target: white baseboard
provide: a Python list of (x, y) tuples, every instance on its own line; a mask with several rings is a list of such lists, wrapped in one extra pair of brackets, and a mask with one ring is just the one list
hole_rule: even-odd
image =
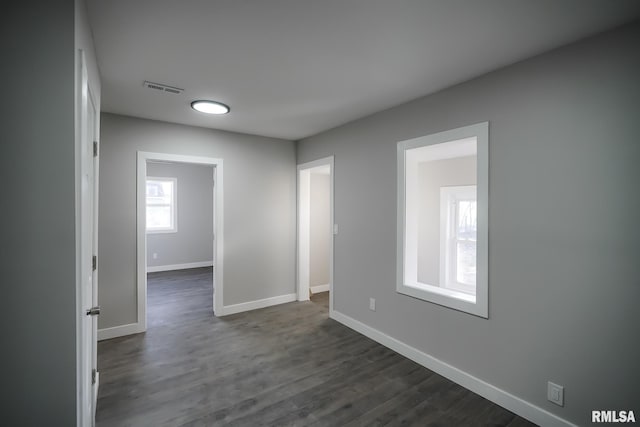
[(122, 336), (134, 334), (144, 332), (144, 328), (138, 323), (132, 323), (109, 328), (99, 329), (97, 332), (98, 336), (97, 337), (98, 341), (114, 338)]
[(387, 347), (423, 366), (441, 375), (479, 395), (532, 422), (542, 426), (559, 427), (575, 426), (575, 425), (547, 411), (465, 372), (434, 357), (385, 334), (361, 322), (334, 310), (329, 317)]
[[(214, 313), (217, 316), (224, 316), (238, 313), (267, 307), (286, 303), (296, 301), (298, 295), (294, 293), (253, 301), (226, 306), (222, 306), (222, 311)], [(144, 332), (145, 328), (140, 323), (133, 323), (124, 325), (101, 329), (98, 330), (98, 341)]]
[(330, 290), (330, 284), (325, 284), (323, 285), (311, 286), (310, 289), (313, 294), (324, 292), (326, 292)]
[(155, 272), (170, 271), (176, 270), (196, 268), (205, 267), (209, 267), (213, 266), (213, 261), (201, 261), (203, 262), (198, 262), (178, 264), (158, 266), (147, 266), (147, 273)]
[(294, 293), (264, 299), (231, 305), (222, 307), (222, 313), (214, 313), (218, 316), (224, 316), (247, 311), (258, 309), (290, 302), (296, 301), (298, 295)]

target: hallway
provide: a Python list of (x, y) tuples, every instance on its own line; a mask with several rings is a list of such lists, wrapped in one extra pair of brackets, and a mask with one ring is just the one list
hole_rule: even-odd
[(101, 381), (97, 413), (97, 426), (129, 426), (296, 425), (354, 426), (373, 425), (497, 425), (513, 427), (532, 425), (513, 414), (328, 318), (328, 293), (316, 294), (310, 302), (286, 304), (220, 318), (212, 315), (211, 268), (194, 269), (150, 274), (148, 282), (149, 329), (146, 333), (100, 342), (98, 352)]

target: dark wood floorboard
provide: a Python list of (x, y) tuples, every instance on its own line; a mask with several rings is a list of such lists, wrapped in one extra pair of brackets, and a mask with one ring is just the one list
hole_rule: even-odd
[(525, 427), (534, 425), (523, 419), (336, 322), (328, 318), (329, 292), (313, 295), (310, 302), (297, 302), (219, 318), (212, 315), (212, 268), (196, 269), (148, 274), (148, 329), (146, 333), (103, 341), (98, 344), (98, 365), (101, 380), (97, 412), (97, 426), (353, 426), (492, 426)]

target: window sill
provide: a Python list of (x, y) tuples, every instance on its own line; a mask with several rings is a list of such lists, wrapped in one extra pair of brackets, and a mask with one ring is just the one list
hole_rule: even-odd
[(488, 318), (486, 303), (478, 303), (477, 296), (432, 285), (416, 282), (404, 284), (399, 283), (396, 289), (398, 293), (460, 311), (484, 318)]
[(146, 230), (146, 234), (160, 234), (177, 233), (178, 230), (176, 229), (169, 229), (167, 230), (161, 229), (159, 230)]
[(425, 291), (430, 292), (452, 298), (454, 298), (476, 304), (476, 299), (475, 295), (473, 295), (459, 291), (454, 290), (433, 285), (426, 284), (419, 282), (404, 284), (406, 286)]

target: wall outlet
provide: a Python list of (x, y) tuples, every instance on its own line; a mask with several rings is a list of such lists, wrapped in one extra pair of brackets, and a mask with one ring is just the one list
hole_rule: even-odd
[(560, 385), (550, 382), (548, 382), (547, 398), (551, 402), (556, 404), (560, 406), (564, 406), (564, 387)]
[(157, 259), (158, 258), (158, 254), (157, 253), (153, 253), (152, 256), (153, 259)]
[(334, 224), (333, 229), (333, 233), (334, 235), (338, 235), (338, 224)]
[(376, 311), (376, 302), (375, 298), (370, 298), (369, 305), (369, 309), (373, 311)]

